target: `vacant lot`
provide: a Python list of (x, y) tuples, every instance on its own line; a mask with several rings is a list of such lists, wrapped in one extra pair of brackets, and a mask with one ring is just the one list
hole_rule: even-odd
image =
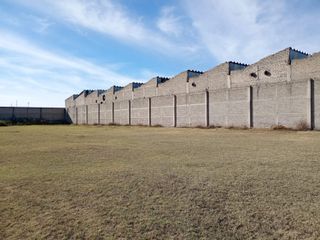
[(0, 239), (37, 239), (41, 238), (58, 239), (80, 238), (101, 239), (169, 239), (320, 239), (320, 132), (261, 131), (256, 130), (190, 129), (177, 129), (134, 127), (67, 126), (15, 126), (17, 127), (0, 127)]

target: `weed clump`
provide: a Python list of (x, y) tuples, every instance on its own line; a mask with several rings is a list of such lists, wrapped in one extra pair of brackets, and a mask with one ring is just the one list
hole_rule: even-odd
[(271, 129), (274, 130), (292, 130), (292, 129), (280, 124), (281, 125), (275, 125), (271, 126)]
[(306, 131), (310, 130), (309, 124), (305, 121), (301, 120), (303, 121), (298, 122), (297, 127), (296, 125), (296, 130), (301, 131)]

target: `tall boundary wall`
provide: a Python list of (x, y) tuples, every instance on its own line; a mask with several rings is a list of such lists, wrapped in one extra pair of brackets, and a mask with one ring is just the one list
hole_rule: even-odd
[(280, 125), (292, 128), (296, 128), (301, 124), (307, 124), (308, 128), (320, 130), (320, 80), (309, 79), (301, 81), (264, 84), (243, 87), (219, 89), (217, 90), (183, 94), (159, 96), (129, 100), (123, 100), (115, 102), (109, 101), (103, 103), (91, 104), (80, 106), (75, 106), (66, 108), (72, 122), (79, 124), (105, 124), (138, 125), (154, 126), (159, 125), (169, 127), (194, 127), (199, 126), (206, 127), (210, 126), (229, 127), (244, 127), (267, 128)]
[(32, 107), (0, 107), (0, 120), (21, 122), (19, 121), (27, 122), (25, 121), (33, 122), (56, 123), (66, 123), (71, 122), (71, 119), (69, 119), (69, 116), (66, 111), (65, 108), (52, 108)]
[(182, 72), (171, 78), (161, 77), (155, 77), (145, 83), (131, 83), (125, 86), (113, 86), (106, 90), (85, 90), (66, 99), (66, 107), (68, 115), (73, 123), (82, 124), (110, 124), (133, 125), (146, 125), (150, 126), (159, 125), (170, 127), (190, 127), (201, 126), (242, 127), (269, 128), (275, 126), (283, 126), (291, 128), (299, 128), (320, 129), (320, 52), (311, 55), (292, 48), (287, 48), (261, 59), (251, 65), (235, 62), (226, 62), (204, 72), (189, 70)]

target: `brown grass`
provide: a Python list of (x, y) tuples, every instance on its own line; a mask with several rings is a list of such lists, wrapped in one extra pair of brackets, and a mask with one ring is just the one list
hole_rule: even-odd
[(11, 126), (0, 129), (0, 239), (262, 239), (320, 239), (320, 233), (320, 132), (310, 132), (253, 130), (249, 131), (217, 129), (209, 129), (202, 131), (190, 129), (136, 127), (54, 126)]

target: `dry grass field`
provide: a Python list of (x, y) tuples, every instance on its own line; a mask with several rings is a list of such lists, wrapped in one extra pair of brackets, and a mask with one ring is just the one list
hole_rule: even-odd
[(0, 127), (0, 239), (182, 239), (320, 239), (320, 132), (269, 131), (265, 130), (187, 129), (152, 128), (140, 127), (63, 126), (13, 126), (15, 127)]

